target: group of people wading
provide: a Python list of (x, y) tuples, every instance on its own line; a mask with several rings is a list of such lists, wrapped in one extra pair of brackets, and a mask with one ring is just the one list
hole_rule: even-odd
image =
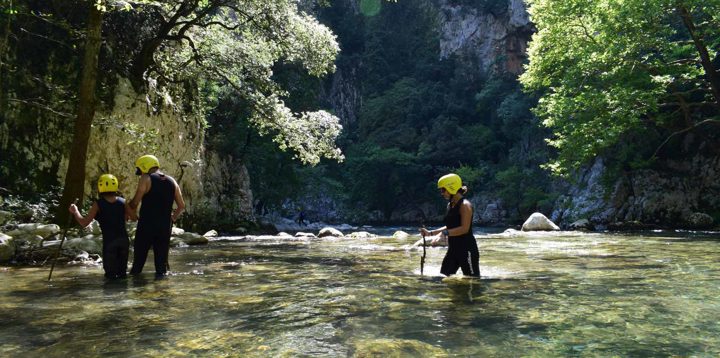
[[(180, 187), (173, 178), (159, 171), (160, 163), (154, 155), (144, 155), (135, 161), (136, 175), (140, 176), (136, 192), (132, 200), (128, 204), (118, 193), (119, 182), (113, 174), (101, 174), (97, 184), (99, 197), (93, 204), (86, 216), (82, 216), (75, 204), (70, 204), (69, 211), (81, 226), (86, 227), (95, 219), (100, 223), (103, 239), (103, 266), (106, 278), (113, 279), (125, 278), (129, 253), (129, 239), (125, 224), (127, 220), (138, 220), (134, 244), (134, 255), (130, 275), (138, 275), (142, 272), (150, 247), (153, 251), (156, 277), (161, 278), (167, 275), (170, 238), (173, 224), (184, 210), (185, 206)], [(440, 234), (448, 240), (448, 249), (442, 263), (440, 273), (447, 276), (455, 274), (459, 267), (465, 276), (479, 277), (479, 250), (472, 231), (473, 208), (471, 203), (463, 197), (467, 190), (458, 174), (447, 174), (438, 180), (437, 186), (444, 199), (448, 200), (447, 210), (444, 220), (444, 226), (434, 230), (420, 229), (421, 236), (434, 236)], [(434, 245), (441, 237), (437, 237), (430, 243)], [(137, 213), (138, 204), (140, 207), (139, 220)], [(173, 203), (177, 205), (173, 211)]]
[[(135, 160), (136, 174), (140, 176), (135, 195), (128, 204), (118, 193), (119, 183), (113, 174), (101, 174), (97, 184), (99, 197), (93, 204), (86, 216), (82, 216), (75, 204), (70, 204), (69, 211), (81, 226), (86, 227), (95, 219), (99, 222), (103, 238), (103, 268), (108, 279), (118, 279), (125, 278), (129, 253), (129, 239), (125, 224), (127, 220), (138, 221), (135, 237), (133, 261), (130, 275), (138, 275), (142, 272), (150, 247), (153, 251), (156, 278), (162, 278), (167, 274), (169, 267), (168, 260), (170, 239), (173, 224), (184, 210), (185, 206), (180, 188), (175, 179), (159, 171), (160, 163), (154, 155), (145, 155)], [(140, 206), (139, 218), (136, 210)], [(173, 211), (173, 202), (176, 207)]]

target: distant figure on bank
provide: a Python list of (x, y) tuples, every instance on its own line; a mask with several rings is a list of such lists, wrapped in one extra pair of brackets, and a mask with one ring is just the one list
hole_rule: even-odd
[(300, 209), (300, 211), (298, 215), (297, 223), (302, 226), (306, 225), (305, 224), (305, 213), (303, 209)]
[(125, 200), (118, 195), (118, 181), (116, 177), (110, 174), (104, 174), (99, 177), (98, 185), (99, 199), (94, 202), (87, 215), (83, 217), (74, 203), (69, 206), (69, 211), (82, 227), (87, 227), (94, 219), (99, 222), (103, 238), (102, 257), (105, 277), (110, 279), (125, 278), (126, 274), (129, 251), (129, 239), (125, 224), (126, 219), (125, 212)]
[[(421, 235), (428, 235), (432, 236), (441, 233), (448, 239), (448, 249), (441, 266), (441, 274), (448, 276), (455, 274), (460, 267), (465, 276), (480, 276), (479, 265), (479, 251), (472, 230), (473, 207), (471, 203), (462, 196), (467, 193), (467, 187), (462, 185), (462, 179), (456, 174), (447, 174), (439, 179), (437, 185), (441, 195), (448, 201), (447, 212), (444, 219), (445, 226), (431, 231), (424, 228), (420, 229)], [(440, 238), (436, 238), (432, 242), (433, 246)]]
[[(128, 217), (135, 220), (138, 205), (142, 203), (134, 243), (134, 258), (130, 274), (138, 275), (142, 272), (150, 246), (153, 250), (156, 277), (161, 278), (165, 276), (169, 267), (168, 262), (169, 248), (172, 226), (184, 209), (185, 205), (180, 188), (173, 178), (159, 171), (159, 161), (154, 155), (145, 155), (135, 160), (136, 175), (141, 175), (135, 195), (126, 208)], [(178, 206), (173, 211), (173, 201)]]

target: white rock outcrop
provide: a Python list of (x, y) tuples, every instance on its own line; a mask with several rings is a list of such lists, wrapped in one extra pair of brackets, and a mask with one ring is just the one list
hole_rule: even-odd
[(340, 237), (344, 236), (342, 232), (340, 230), (330, 227), (326, 227), (322, 229), (321, 229), (318, 234), (317, 236), (321, 238), (324, 237), (331, 236), (336, 237)]
[(560, 229), (558, 226), (541, 213), (536, 212), (536, 213), (531, 214), (529, 218), (523, 223), (521, 231), (559, 231)]

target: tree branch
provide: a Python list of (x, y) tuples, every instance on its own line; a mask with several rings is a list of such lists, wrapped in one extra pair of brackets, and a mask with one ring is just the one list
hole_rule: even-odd
[(689, 132), (698, 128), (706, 124), (716, 124), (720, 125), (720, 120), (712, 119), (706, 119), (692, 126), (679, 131), (674, 132), (668, 137), (665, 140), (655, 151), (650, 159), (655, 159), (660, 150), (674, 137), (681, 134)]
[(25, 100), (10, 98), (9, 97), (8, 101), (21, 103), (45, 110), (52, 113), (62, 117), (68, 118), (72, 118), (75, 116), (74, 115), (70, 113), (60, 112), (44, 104), (37, 102)]

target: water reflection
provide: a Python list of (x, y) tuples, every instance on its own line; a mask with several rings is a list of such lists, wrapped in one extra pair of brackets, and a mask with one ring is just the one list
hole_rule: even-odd
[(172, 276), (156, 281), (152, 274), (116, 281), (105, 281), (100, 267), (56, 267), (52, 283), (46, 283), (47, 268), (11, 268), (0, 270), (0, 321), (0, 355), (5, 356), (158, 355), (169, 356), (420, 356), (635, 356), (700, 355), (715, 356), (720, 354), (717, 293), (720, 288), (720, 241), (706, 234), (680, 237), (656, 233), (639, 235), (572, 234), (505, 238), (491, 234), (480, 239), (482, 279), (457, 277), (443, 278), (438, 274), (445, 248), (428, 248), (424, 275), (420, 276), (420, 250), (408, 248), (413, 239), (401, 242), (391, 238), (348, 240), (230, 240), (213, 242), (209, 246), (174, 249), (171, 253)]

